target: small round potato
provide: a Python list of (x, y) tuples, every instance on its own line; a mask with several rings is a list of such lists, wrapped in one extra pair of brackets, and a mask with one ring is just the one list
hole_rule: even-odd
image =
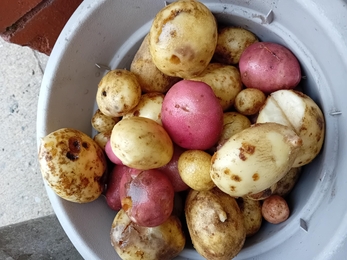
[(136, 106), (140, 100), (141, 94), (141, 88), (139, 83), (135, 75), (131, 72), (124, 69), (116, 69), (108, 72), (101, 80), (98, 87), (96, 98), (97, 104), (101, 112), (105, 115), (111, 117), (118, 117), (122, 116), (128, 112)]
[(168, 75), (187, 79), (198, 75), (206, 68), (212, 58), (217, 42), (217, 28), (216, 19), (208, 8), (202, 3), (198, 1), (186, 0), (179, 0), (168, 5), (157, 13), (150, 29), (149, 40), (149, 47), (153, 62), (159, 70)]
[(97, 109), (93, 116), (91, 120), (91, 123), (94, 129), (99, 132), (111, 132), (114, 126), (120, 119), (119, 117), (110, 117), (103, 114), (100, 110), (101, 109)]
[(214, 188), (208, 191), (200, 191), (190, 190), (186, 200), (185, 211), (186, 220), (188, 228), (194, 247), (200, 255), (207, 259), (214, 260), (225, 260), (234, 258), (240, 251), (244, 245), (246, 234), (242, 214), (236, 200), (232, 197), (224, 193), (217, 188)]
[(258, 232), (261, 227), (262, 223), (263, 216), (262, 215), (262, 206), (260, 202), (261, 201), (252, 200), (248, 198), (244, 197), (241, 197), (237, 199), (237, 201), (243, 216), (245, 228), (246, 230), (246, 237), (248, 237), (252, 236)]
[(221, 63), (225, 64), (234, 65), (238, 63), (240, 59), (241, 54), (247, 47), (253, 43), (258, 41), (257, 37), (251, 32), (245, 29), (237, 27), (225, 27), (218, 30), (218, 39), (216, 48), (215, 53), (213, 59)]
[(123, 118), (131, 117), (132, 116), (143, 117), (151, 119), (155, 121), (159, 124), (162, 125), (161, 118), (161, 113), (162, 105), (164, 98), (164, 94), (157, 92), (152, 92), (150, 93), (146, 93), (142, 95), (140, 100), (137, 106), (123, 116)]
[(211, 179), (210, 175), (211, 159), (211, 155), (201, 150), (187, 150), (181, 154), (178, 160), (178, 167), (179, 173), (183, 181), (191, 188), (198, 191), (209, 190), (215, 186), (214, 183)]
[(87, 135), (78, 130), (69, 128), (63, 128), (53, 132), (42, 138), (38, 156), (40, 165), (41, 172), (47, 183), (58, 196), (69, 201), (81, 203), (91, 202), (99, 197), (103, 190), (102, 177), (107, 168), (107, 165), (104, 153), (101, 147)]
[(114, 126), (111, 136), (111, 147), (113, 152), (121, 161), (125, 165), (132, 168), (143, 170), (158, 168), (168, 163), (171, 159), (173, 155), (173, 144), (169, 136), (165, 130), (161, 125), (150, 119), (142, 117), (130, 117), (123, 119)]
[(130, 66), (130, 71), (136, 75), (141, 87), (142, 92), (146, 93), (155, 92), (164, 93), (168, 91), (170, 87), (182, 78), (168, 76), (159, 70), (152, 61), (152, 57), (150, 53), (149, 46), (148, 35), (146, 35)]
[(235, 134), (251, 126), (251, 123), (249, 119), (245, 116), (237, 112), (225, 112), (223, 115), (223, 129), (221, 135), (217, 144), (218, 144), (218, 148), (222, 146), (227, 140)]
[(122, 208), (117, 214), (113, 221), (110, 234), (111, 239), (111, 243), (118, 255), (124, 260), (141, 260), (145, 259), (162, 260), (170, 260), (176, 257), (184, 248), (186, 239), (183, 232), (181, 223), (178, 217), (172, 215), (161, 225), (154, 227), (143, 227), (138, 225), (131, 221)]
[(242, 89), (242, 83), (240, 74), (237, 68), (230, 65), (226, 65), (218, 63), (210, 63), (205, 70), (196, 77), (191, 78), (191, 80), (201, 81), (205, 83), (210, 86), (218, 99), (224, 111), (231, 107), (234, 104), (235, 98)]
[(93, 139), (105, 152), (105, 148), (106, 144), (108, 141), (111, 135), (111, 131), (109, 132), (101, 132), (95, 135)]
[(289, 206), (288, 205), (285, 199), (278, 195), (273, 195), (266, 199), (265, 199), (262, 205), (262, 214), (265, 220), (273, 224), (278, 224), (287, 220), (290, 214)]
[(235, 99), (234, 108), (240, 113), (247, 116), (257, 114), (262, 106), (264, 105), (266, 98), (265, 94), (260, 90), (253, 88), (246, 88), (239, 92)]

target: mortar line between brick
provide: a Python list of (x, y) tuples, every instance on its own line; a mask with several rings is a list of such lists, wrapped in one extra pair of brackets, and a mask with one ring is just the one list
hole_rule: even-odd
[(16, 33), (15, 32), (24, 28), (26, 23), (34, 16), (46, 7), (51, 4), (54, 0), (44, 0), (41, 2), (25, 14), (20, 18), (13, 24), (6, 29), (6, 31), (1, 34), (2, 38), (3, 38), (7, 41), (8, 41), (12, 34)]

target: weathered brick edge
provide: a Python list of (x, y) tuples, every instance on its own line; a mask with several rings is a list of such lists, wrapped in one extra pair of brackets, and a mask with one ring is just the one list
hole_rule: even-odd
[(0, 15), (8, 10), (8, 13), (6, 17), (0, 20), (0, 34), (2, 38), (9, 42), (23, 46), (27, 46), (40, 52), (50, 55), (53, 47), (59, 35), (66, 23), (73, 13), (83, 0), (36, 0), (24, 1), (2, 0), (0, 3)]

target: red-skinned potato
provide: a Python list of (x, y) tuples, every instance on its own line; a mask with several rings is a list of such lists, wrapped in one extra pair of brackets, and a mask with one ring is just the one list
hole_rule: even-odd
[(262, 214), (265, 220), (273, 224), (278, 224), (287, 220), (290, 214), (290, 210), (288, 205), (285, 199), (278, 195), (271, 195), (271, 196), (264, 200), (264, 201), (262, 205)]
[(122, 207), (132, 221), (141, 226), (150, 227), (158, 226), (167, 220), (173, 211), (174, 195), (174, 190), (170, 180), (160, 170), (154, 169), (143, 171), (129, 177), (130, 174), (123, 175), (120, 186), (120, 196)]
[(223, 111), (221, 106), (210, 86), (202, 82), (186, 80), (182, 80), (174, 85), (167, 93), (164, 99), (162, 107), (161, 116), (163, 126), (176, 144), (187, 149), (192, 149), (205, 150), (211, 147), (217, 142), (223, 127)]
[(256, 42), (246, 48), (240, 57), (239, 66), (242, 81), (245, 86), (249, 88), (256, 88), (266, 93), (270, 93), (282, 89), (292, 89), (297, 86), (301, 79), (301, 70), (299, 62), (292, 52), (287, 48), (280, 44), (268, 42)]

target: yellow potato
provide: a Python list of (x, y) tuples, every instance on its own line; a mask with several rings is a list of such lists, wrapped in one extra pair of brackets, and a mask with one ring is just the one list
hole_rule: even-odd
[(106, 158), (102, 149), (96, 142), (87, 135), (78, 130), (69, 128), (63, 128), (53, 132), (42, 138), (38, 155), (42, 176), (55, 193), (62, 198), (73, 202), (84, 203), (92, 201), (98, 198), (101, 194), (103, 190), (103, 184), (101, 180), (107, 168)]
[(145, 259), (156, 260), (170, 260), (177, 256), (184, 248), (185, 244), (185, 238), (179, 218), (175, 216), (170, 216), (169, 219), (159, 226), (153, 227), (145, 227), (139, 226), (130, 220), (122, 208), (117, 214), (113, 221), (110, 234), (111, 239), (111, 243), (118, 255), (124, 260), (141, 260)]
[(100, 110), (101, 109), (97, 109), (97, 110), (94, 114), (91, 120), (91, 123), (94, 129), (99, 132), (111, 132), (114, 126), (120, 119), (119, 117), (110, 117), (103, 114)]
[(245, 197), (240, 197), (237, 201), (243, 216), (245, 228), (246, 230), (246, 237), (248, 237), (252, 236), (258, 232), (261, 227), (262, 223), (262, 206), (260, 202), (260, 201), (250, 199)]
[(239, 92), (235, 99), (234, 108), (240, 113), (247, 116), (257, 114), (262, 106), (264, 105), (266, 98), (265, 94), (260, 90), (259, 89), (251, 88), (246, 88)]
[(165, 74), (158, 69), (152, 61), (152, 57), (150, 53), (149, 46), (148, 35), (146, 35), (130, 66), (130, 71), (134, 73), (138, 80), (141, 87), (142, 92), (146, 93), (155, 92), (164, 93), (168, 91), (171, 86), (181, 79), (177, 77), (172, 77)]
[(107, 142), (111, 135), (111, 132), (101, 132), (97, 134), (96, 134), (93, 139), (104, 151), (105, 149), (105, 147)]
[(243, 246), (246, 236), (246, 232), (243, 221), (243, 217), (239, 207), (235, 199), (219, 190), (217, 187), (208, 191), (197, 191), (191, 190), (187, 196), (185, 208), (185, 215), (190, 236), (194, 247), (200, 255), (209, 260), (229, 260), (233, 258), (239, 253)]
[(190, 78), (199, 74), (206, 68), (212, 58), (217, 42), (217, 26), (215, 18), (209, 9), (205, 5), (198, 1), (192, 0), (180, 0), (171, 3), (158, 12), (154, 19), (150, 29), (149, 40), (149, 47), (153, 62), (159, 70), (167, 75), (184, 78)]
[(242, 89), (242, 84), (241, 77), (239, 71), (236, 67), (230, 65), (226, 65), (218, 63), (210, 63), (204, 71), (197, 76), (190, 79), (192, 80), (201, 81), (209, 85), (218, 99), (224, 111), (231, 107), (234, 103), (235, 99), (238, 94)]
[(212, 189), (215, 185), (210, 176), (211, 159), (211, 155), (201, 150), (187, 150), (181, 154), (178, 160), (178, 170), (181, 177), (184, 182), (191, 188), (199, 191)]

